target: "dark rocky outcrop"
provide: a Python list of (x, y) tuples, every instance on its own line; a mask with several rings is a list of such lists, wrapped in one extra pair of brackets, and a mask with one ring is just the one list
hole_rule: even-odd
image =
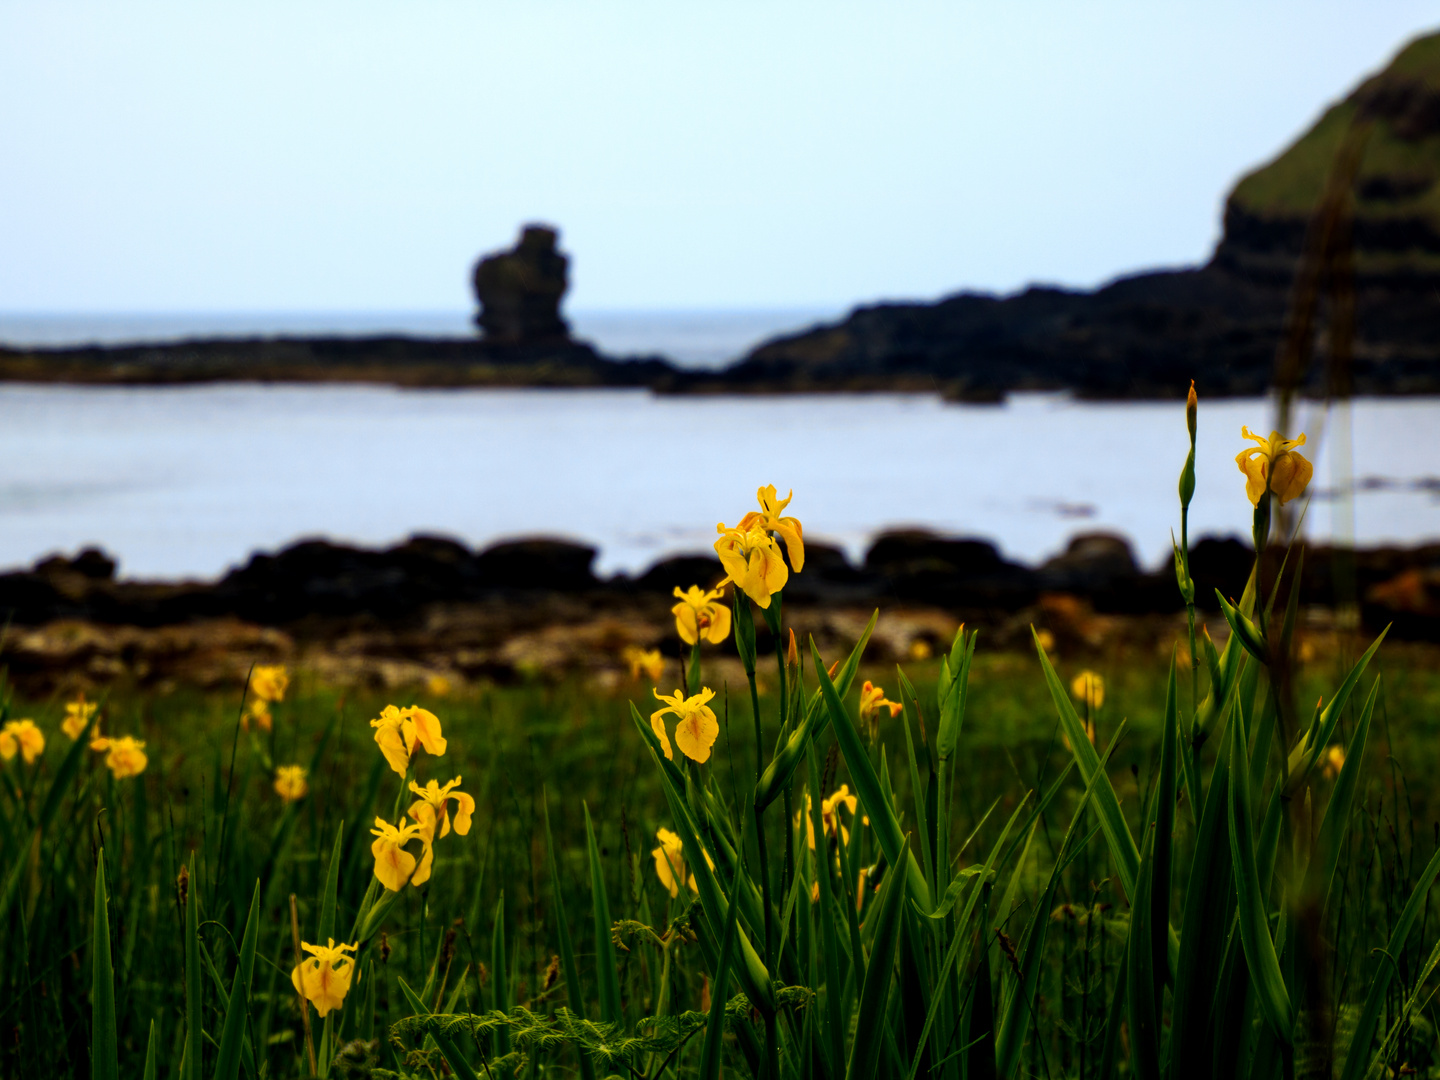
[[(60, 620), (152, 628), (226, 619), (323, 635), (325, 625), (375, 624), (421, 627), (435, 610), (491, 612), (485, 618), (533, 625), (558, 604), (594, 612), (668, 609), (674, 587), (713, 586), (724, 574), (712, 555), (684, 555), (663, 560), (638, 577), (597, 578), (592, 570), (595, 548), (563, 539), (531, 538), (502, 542), (478, 552), (451, 538), (418, 536), (386, 550), (364, 549), (317, 539), (302, 541), (274, 554), (258, 554), (214, 583), (116, 581), (113, 559), (92, 548), (72, 558), (49, 556), (30, 569), (0, 575), (0, 618), (17, 626), (36, 626)], [(905, 528), (880, 535), (857, 566), (839, 548), (807, 542), (805, 570), (787, 585), (786, 602), (820, 608), (919, 606), (993, 624), (1063, 596), (1100, 615), (1165, 615), (1182, 609), (1170, 562), (1149, 569), (1139, 566), (1125, 538), (1095, 532), (1075, 537), (1063, 552), (1035, 568), (1007, 560), (987, 541)], [(1398, 636), (1440, 639), (1440, 543), (1413, 548), (1381, 548), (1349, 552), (1321, 547), (1306, 549), (1300, 600), (1307, 606), (1327, 607), (1346, 590), (1360, 602), (1365, 623), (1376, 630), (1393, 621)], [(1217, 612), (1216, 591), (1238, 598), (1254, 562), (1248, 544), (1236, 538), (1204, 538), (1192, 546), (1191, 565), (1199, 608)]]
[[(724, 373), (690, 383), (691, 390), (935, 389), (959, 399), (994, 400), (1010, 389), (1057, 389), (1102, 398), (1182, 397), (1193, 376), (1202, 396), (1261, 394), (1272, 380), (1298, 263), (1331, 169), (1357, 118), (1369, 127), (1356, 177), (1352, 229), (1354, 288), (1353, 390), (1373, 394), (1440, 392), (1440, 107), (1440, 34), (1408, 44), (1385, 70), (1367, 80), (1276, 159), (1242, 179), (1226, 200), (1223, 237), (1207, 266), (1129, 275), (1092, 292), (1035, 286), (1010, 297), (964, 292), (933, 303), (886, 303), (857, 308), (845, 320), (766, 342)], [(1319, 391), (1321, 363), (1315, 364), (1307, 389)], [(1328, 344), (1322, 334), (1317, 354), (1323, 360)]]
[(514, 248), (486, 256), (477, 262), (472, 275), (473, 289), (481, 309), (475, 320), (488, 342), (504, 345), (566, 342), (570, 336), (568, 326), (560, 314), (560, 305), (568, 286), (568, 258), (558, 250), (558, 231), (550, 226), (533, 224), (525, 226)]

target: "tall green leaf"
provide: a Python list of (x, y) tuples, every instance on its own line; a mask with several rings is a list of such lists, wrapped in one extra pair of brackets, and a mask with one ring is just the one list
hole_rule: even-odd
[(104, 851), (102, 847), (97, 863), (94, 893), (94, 917), (92, 947), (92, 986), (91, 1075), (94, 1080), (119, 1080), (117, 1019), (107, 906)]
[(1281, 972), (1265, 909), (1264, 892), (1256, 864), (1249, 783), (1249, 766), (1244, 739), (1232, 734), (1230, 741), (1230, 772), (1231, 794), (1228, 804), (1228, 828), (1237, 893), (1239, 932), (1246, 962), (1262, 1013), (1277, 1037), (1287, 1044), (1291, 1041), (1294, 1022), (1290, 997)]
[(593, 934), (597, 968), (597, 980), (602, 1020), (607, 1023), (622, 1023), (621, 1001), (618, 980), (617, 959), (611, 932), (612, 923), (601, 860), (587, 803), (584, 807), (588, 853), (591, 879)]
[(201, 975), (200, 945), (198, 927), (198, 882), (195, 875), (195, 858), (192, 852), (188, 866), (185, 931), (185, 1010), (186, 1018), (185, 1047), (182, 1066), (182, 1080), (200, 1080), (202, 1073), (203, 1045), (203, 991)]
[(1071, 745), (1072, 754), (1087, 787), (1095, 783), (1095, 798), (1097, 813), (1120, 878), (1121, 889), (1133, 905), (1139, 864), (1139, 852), (1112, 786), (1103, 771), (1099, 757), (1072, 705), (1069, 695), (1056, 673), (1032, 628), (1032, 633), (1045, 680), (1058, 714), (1062, 728)]
[[(453, 1074), (464, 1080), (480, 1080), (480, 1076), (470, 1064), (468, 1059), (449, 1035), (438, 1029), (432, 1029), (427, 1037), (433, 1039)], [(397, 977), (397, 982), (413, 1015), (429, 1015), (431, 1011), (403, 979)]]
[[(552, 896), (552, 915), (559, 944), (568, 1008), (582, 1020), (586, 1015), (583, 992), (565, 910), (548, 810), (548, 792), (542, 786), (542, 813), (544, 825), (548, 867)], [(594, 1080), (594, 1067), (589, 1055), (577, 1048), (582, 1080)]]
[[(849, 1080), (867, 1080), (875, 1076), (888, 1025), (888, 1004), (890, 985), (893, 978), (906, 887), (899, 874), (889, 873), (886, 877), (882, 890), (865, 980), (861, 995), (859, 1012), (846, 1075)], [(908, 854), (908, 837), (902, 849)]]
[(1364, 1006), (1355, 1027), (1340, 1080), (1359, 1080), (1366, 1075), (1370, 1059), (1369, 1049), (1381, 1011), (1385, 1006), (1390, 984), (1396, 973), (1395, 959), (1401, 955), (1419, 914), (1425, 907), (1429, 891), (1440, 872), (1440, 851), (1437, 851), (1420, 876), (1403, 910), (1393, 926), (1382, 962), (1377, 964)]
[(857, 789), (857, 793), (871, 820), (871, 828), (891, 866), (903, 872), (912, 896), (926, 915), (935, 907), (929, 886), (915, 857), (903, 839), (899, 823), (852, 720), (828, 674), (812, 637), (810, 643), (813, 664), (840, 748)]
[(239, 1075), (243, 1043), (248, 1017), (250, 991), (259, 930), (260, 886), (257, 880), (240, 947), (238, 963), (227, 1004), (214, 1074), (215, 1080), (235, 1080)]
[(335, 937), (336, 910), (339, 875), (342, 858), (342, 840), (344, 832), (344, 823), (343, 818), (338, 825), (324, 882), (319, 911), (320, 915), (316, 944), (327, 944)]

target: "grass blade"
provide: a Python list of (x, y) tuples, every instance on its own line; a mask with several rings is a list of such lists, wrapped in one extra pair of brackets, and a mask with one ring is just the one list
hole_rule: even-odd
[[(890, 985), (893, 978), (906, 886), (901, 880), (901, 875), (893, 872), (887, 875), (882, 891), (868, 965), (860, 1001), (860, 1008), (846, 1075), (849, 1080), (866, 1080), (877, 1075), (877, 1066), (886, 1036)], [(908, 855), (908, 837), (904, 842), (902, 851)]]
[[(700, 1080), (720, 1080), (729, 971), (738, 930), (738, 917), (740, 905), (734, 900), (734, 885), (738, 883), (739, 871), (737, 866), (732, 882), (732, 896), (720, 947), (712, 989), (712, 1001), (701, 1055)], [(746, 821), (742, 818), (742, 849)]]
[(185, 932), (185, 1002), (186, 1020), (185, 1047), (182, 1064), (182, 1080), (200, 1080), (202, 1073), (203, 1047), (204, 1043), (202, 1021), (203, 999), (198, 921), (198, 885), (195, 875), (195, 860), (192, 852), (188, 867)]
[[(553, 919), (558, 939), (568, 1007), (572, 1013), (583, 1019), (586, 1015), (582, 989), (564, 905), (556, 857), (556, 851), (548, 813), (548, 792), (542, 787), (542, 813), (544, 825), (548, 869), (551, 887)], [(589, 1055), (582, 1049), (577, 1049), (582, 1080), (594, 1080), (594, 1067)]]
[(341, 863), (344, 823), (343, 818), (338, 825), (321, 897), (319, 926), (316, 940), (317, 944), (327, 944), (335, 935), (336, 909), (339, 873)]
[(1140, 858), (1138, 849), (1122, 812), (1115, 792), (1101, 766), (1100, 759), (1073, 707), (1068, 692), (1061, 682), (1032, 627), (1032, 633), (1046, 683), (1058, 713), (1062, 728), (1071, 745), (1073, 757), (1080, 770), (1082, 780), (1088, 787), (1095, 783), (1094, 796), (1101, 826), (1117, 868), (1122, 891), (1133, 905)]
[(1261, 882), (1258, 875), (1254, 848), (1249, 785), (1249, 765), (1244, 740), (1236, 735), (1236, 726), (1232, 724), (1230, 740), (1230, 770), (1231, 796), (1228, 802), (1228, 828), (1236, 888), (1240, 938), (1246, 962), (1262, 1013), (1279, 1039), (1289, 1044), (1294, 1022), (1291, 1004), (1269, 928)]
[(225, 1014), (214, 1076), (215, 1080), (236, 1080), (239, 1074), (242, 1048), (248, 1016), (249, 1000), (259, 929), (260, 887), (257, 880), (240, 947), (238, 964), (231, 988)]
[(92, 986), (91, 1075), (94, 1080), (119, 1080), (117, 1020), (107, 905), (104, 851), (102, 847), (97, 863), (94, 893), (94, 919), (92, 943)]
[(599, 852), (588, 808), (586, 804), (584, 810), (591, 883), (593, 930), (597, 969), (597, 978), (601, 1017), (605, 1023), (623, 1023), (615, 948), (611, 933), (612, 923)]
[[(1396, 972), (1394, 960), (1378, 964), (1350, 1044), (1340, 1080), (1359, 1080), (1367, 1074), (1370, 1057), (1368, 1051), (1380, 1014), (1385, 1005), (1390, 984)], [(1425, 907), (1429, 891), (1440, 871), (1440, 851), (1436, 852), (1423, 872), (1394, 926), (1385, 951), (1389, 958), (1399, 958), (1420, 911)]]
[(928, 914), (934, 906), (928, 884), (913, 853), (903, 839), (898, 821), (853, 722), (828, 675), (812, 636), (810, 643), (813, 665), (842, 752), (861, 801), (871, 820), (871, 827), (891, 866), (902, 870), (912, 895), (924, 914)]
[(142, 1080), (157, 1080), (157, 1067), (155, 1027), (153, 1019), (149, 1026), (146, 1055), (142, 1073)]

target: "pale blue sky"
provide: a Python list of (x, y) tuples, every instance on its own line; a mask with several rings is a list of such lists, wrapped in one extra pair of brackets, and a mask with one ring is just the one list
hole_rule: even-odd
[(1222, 195), (1240, 173), (1269, 157), (1412, 35), (1440, 24), (1440, 4), (1405, 2), (1010, 3), (486, 2), (388, 2), (102, 3), (0, 0), (0, 311), (466, 309), (468, 266), (478, 252), (507, 244), (523, 220), (556, 222), (573, 259), (575, 307), (678, 308), (837, 305), (883, 297), (932, 297), (964, 287), (1010, 289), (1035, 280), (1091, 285), (1127, 270), (1203, 260), (1217, 236)]

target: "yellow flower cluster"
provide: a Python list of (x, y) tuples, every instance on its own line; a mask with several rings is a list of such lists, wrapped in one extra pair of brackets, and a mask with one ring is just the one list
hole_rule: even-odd
[(249, 687), (251, 699), (241, 718), (241, 727), (247, 730), (252, 720), (258, 729), (268, 732), (272, 730), (273, 722), (270, 705), (282, 702), (289, 683), (289, 675), (284, 665), (256, 665), (252, 670)]
[[(388, 891), (398, 892), (408, 883), (417, 887), (429, 880), (433, 863), (435, 839), (447, 836), (452, 830), (452, 803), (454, 808), (453, 831), (462, 836), (469, 833), (475, 806), (472, 796), (458, 790), (463, 778), (458, 776), (442, 786), (433, 778), (423, 787), (411, 779), (408, 789), (418, 797), (394, 825), (377, 816), (371, 832), (375, 839), (370, 847), (375, 860), (374, 875)], [(376, 730), (374, 739), (388, 763), (399, 775), (408, 777), (411, 757), (420, 746), (433, 756), (444, 756), (448, 745), (436, 715), (415, 705), (403, 709), (390, 705), (371, 724)], [(419, 859), (405, 848), (413, 839), (421, 843)]]
[(44, 751), (45, 743), (44, 735), (32, 719), (24, 718), (6, 722), (0, 730), (0, 759), (9, 762), (19, 753), (26, 764), (33, 764)]
[(147, 767), (148, 757), (144, 752), (145, 742), (130, 736), (121, 737), (97, 737), (91, 740), (90, 747), (93, 751), (106, 753), (105, 764), (110, 770), (114, 779), (125, 779), (137, 776)]
[(621, 655), (623, 660), (629, 665), (632, 678), (638, 680), (643, 674), (652, 681), (658, 681), (663, 671), (663, 657), (658, 649), (646, 650), (634, 645), (623, 648)]
[(746, 513), (734, 527), (717, 523), (719, 538), (713, 544), (728, 577), (761, 608), (769, 608), (773, 594), (784, 588), (790, 572), (775, 536), (784, 542), (786, 553), (795, 572), (802, 571), (804, 562), (803, 529), (797, 518), (780, 516), (793, 497), (793, 492), (783, 500), (778, 500), (775, 485), (758, 488), (757, 495), (761, 510)]
[(371, 721), (371, 726), (376, 729), (374, 739), (393, 770), (403, 777), (408, 771), (411, 759), (417, 747), (421, 746), (432, 756), (444, 756), (447, 746), (438, 718), (432, 713), (415, 705), (402, 709), (389, 704), (382, 712), (380, 717)]
[(98, 703), (86, 701), (83, 692), (73, 701), (66, 704), (66, 715), (61, 724), (62, 732), (73, 742), (81, 737), (98, 707)]
[[(822, 800), (821, 808), (823, 829), (827, 839), (839, 835), (843, 844), (849, 844), (848, 828), (841, 822), (840, 811), (843, 807), (853, 819), (858, 807), (858, 797), (850, 793), (848, 784), (842, 784), (836, 791)], [(806, 827), (809, 849), (815, 851), (816, 841), (811, 813), (813, 803), (807, 793), (805, 809), (796, 812), (795, 822), (797, 829), (803, 818)]]
[(287, 803), (298, 801), (308, 795), (307, 769), (300, 765), (285, 765), (278, 767), (274, 784), (274, 791)]

